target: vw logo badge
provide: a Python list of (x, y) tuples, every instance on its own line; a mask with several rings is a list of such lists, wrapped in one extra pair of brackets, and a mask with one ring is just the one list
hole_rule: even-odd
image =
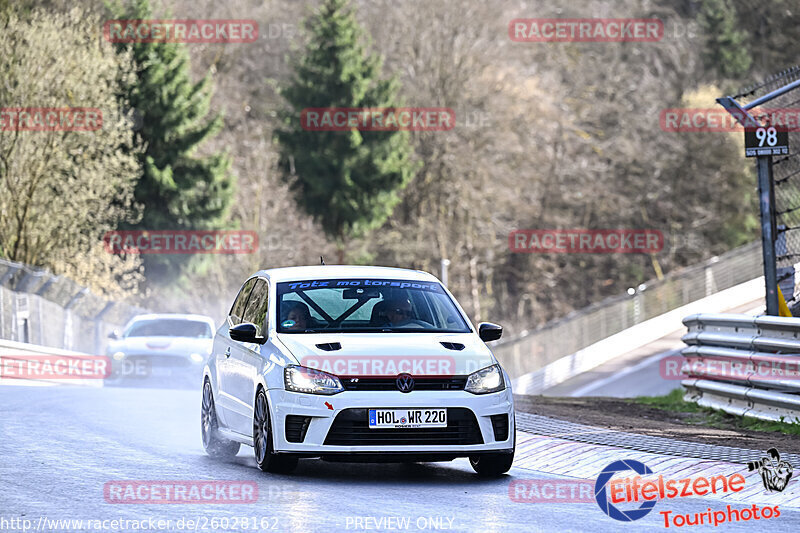
[(409, 373), (404, 373), (397, 376), (396, 383), (397, 388), (400, 392), (407, 393), (412, 391), (415, 383), (413, 378)]

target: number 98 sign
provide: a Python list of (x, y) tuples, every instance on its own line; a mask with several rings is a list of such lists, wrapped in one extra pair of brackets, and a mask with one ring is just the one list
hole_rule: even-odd
[(769, 126), (770, 127), (747, 128), (745, 131), (745, 153), (746, 157), (750, 157), (772, 155), (788, 155), (788, 131)]

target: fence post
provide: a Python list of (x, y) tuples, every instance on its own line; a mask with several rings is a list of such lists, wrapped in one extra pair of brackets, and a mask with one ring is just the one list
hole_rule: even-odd
[(71, 308), (84, 296), (89, 292), (88, 288), (84, 287), (74, 295), (71, 298), (64, 307), (65, 314), (64, 331), (63, 333), (62, 348), (72, 350), (73, 348), (73, 338), (74, 340), (72, 318), (73, 317)]
[(15, 340), (26, 343), (30, 343), (29, 334), (29, 325), (30, 312), (28, 295), (24, 293), (16, 293), (14, 310)]
[(772, 156), (757, 156), (758, 186), (762, 234), (762, 244), (765, 282), (766, 288), (766, 314), (775, 316), (779, 315), (777, 291), (777, 270), (775, 250), (775, 225), (774, 208), (773, 167)]
[(43, 300), (40, 296), (34, 299), (37, 309), (37, 315), (38, 327), (37, 329), (39, 338), (38, 342), (34, 342), (34, 344), (46, 345), (44, 335), (44, 330), (42, 316), (42, 310)]
[[(775, 196), (773, 182), (773, 164), (772, 155), (757, 155), (756, 160), (761, 227), (763, 264), (766, 294), (766, 314), (775, 316), (779, 315), (777, 288), (777, 272), (775, 242), (777, 234), (775, 208)], [(746, 128), (762, 127), (761, 123), (748, 112), (790, 91), (800, 87), (800, 79), (793, 82), (752, 101), (743, 106), (732, 97), (717, 98), (717, 102), (736, 118), (739, 123)]]
[(95, 325), (95, 337), (94, 354), (100, 355), (102, 343), (103, 323), (102, 317), (115, 305), (115, 302), (108, 302), (100, 312), (94, 317)]
[(710, 265), (706, 265), (704, 268), (705, 296), (710, 296), (713, 292), (713, 273)]

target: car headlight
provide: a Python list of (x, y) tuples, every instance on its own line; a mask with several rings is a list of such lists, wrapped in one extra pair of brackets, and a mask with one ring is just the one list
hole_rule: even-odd
[(290, 391), (315, 394), (332, 395), (343, 391), (344, 389), (338, 377), (334, 375), (321, 371), (299, 366), (290, 366), (284, 369), (284, 380), (286, 390)]
[(118, 361), (122, 360), (125, 357), (125, 353), (121, 351), (118, 351), (113, 354), (113, 358)]
[(499, 365), (495, 365), (479, 370), (469, 375), (465, 386), (465, 390), (474, 394), (483, 394), (497, 392), (505, 389), (505, 385), (502, 371)]
[(204, 359), (202, 355), (198, 353), (193, 353), (189, 355), (193, 362), (199, 363), (203, 362)]

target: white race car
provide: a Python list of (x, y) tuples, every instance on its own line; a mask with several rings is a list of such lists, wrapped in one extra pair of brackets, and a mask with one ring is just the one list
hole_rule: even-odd
[(212, 457), (225, 458), (237, 455), (241, 443), (254, 447), (257, 465), (266, 472), (290, 472), (302, 457), (320, 457), (325, 460), (390, 462), (445, 461), (467, 456), (476, 472), (483, 475), (499, 475), (511, 469), (515, 446), (514, 406), (509, 378), (484, 342), (500, 338), (502, 327), (482, 322), (476, 330), (448, 290), (432, 275), (418, 271), (382, 267), (323, 266), (264, 269), (248, 279), (238, 293), (226, 322), (216, 332), (212, 351), (204, 370), (201, 429), (204, 448)]
[(115, 331), (109, 335), (110, 341), (106, 351), (112, 362), (112, 373), (107, 384), (141, 384), (152, 383), (170, 387), (181, 386), (197, 387), (202, 375), (203, 364), (208, 358), (211, 351), (213, 334), (215, 329), (214, 321), (209, 316), (171, 313), (138, 315), (129, 321), (122, 332)]

